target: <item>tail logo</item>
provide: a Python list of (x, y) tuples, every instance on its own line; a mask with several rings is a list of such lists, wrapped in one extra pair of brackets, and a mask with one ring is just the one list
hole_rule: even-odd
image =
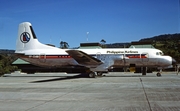
[(20, 36), (20, 38), (21, 42), (26, 43), (28, 43), (30, 40), (30, 34), (27, 32), (23, 32)]

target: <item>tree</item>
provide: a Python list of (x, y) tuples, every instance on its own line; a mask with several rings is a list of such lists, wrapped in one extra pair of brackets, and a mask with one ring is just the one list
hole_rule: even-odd
[(100, 42), (101, 44), (105, 44), (106, 42), (103, 38)]
[(18, 69), (16, 66), (12, 66), (11, 63), (17, 58), (11, 55), (9, 56), (6, 54), (0, 54), (0, 75), (4, 75), (3, 74), (12, 72)]
[(60, 44), (60, 48), (65, 49), (69, 48), (69, 46), (67, 42), (61, 41)]
[(102, 47), (105, 48), (107, 46), (105, 44), (106, 42), (103, 38), (100, 42)]

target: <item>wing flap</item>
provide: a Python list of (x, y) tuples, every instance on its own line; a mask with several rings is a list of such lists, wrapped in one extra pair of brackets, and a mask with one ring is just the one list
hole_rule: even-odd
[(99, 60), (81, 51), (77, 50), (67, 50), (66, 52), (80, 64), (85, 65), (99, 65), (103, 63)]

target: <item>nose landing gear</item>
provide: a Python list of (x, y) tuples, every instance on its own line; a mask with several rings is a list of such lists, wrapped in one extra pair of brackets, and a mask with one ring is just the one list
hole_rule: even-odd
[(160, 77), (161, 75), (161, 73), (159, 71), (156, 75), (158, 76), (156, 77)]
[(160, 77), (162, 72), (162, 70), (161, 68), (159, 72), (158, 71), (156, 75), (158, 76), (156, 77)]

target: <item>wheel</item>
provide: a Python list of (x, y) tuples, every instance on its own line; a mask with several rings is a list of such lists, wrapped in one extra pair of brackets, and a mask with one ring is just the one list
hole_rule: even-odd
[(103, 73), (101, 72), (97, 72), (97, 76), (102, 76)]
[(156, 75), (159, 77), (161, 76), (161, 73), (158, 72)]
[(90, 78), (95, 78), (95, 73), (94, 72), (90, 72), (89, 75)]

